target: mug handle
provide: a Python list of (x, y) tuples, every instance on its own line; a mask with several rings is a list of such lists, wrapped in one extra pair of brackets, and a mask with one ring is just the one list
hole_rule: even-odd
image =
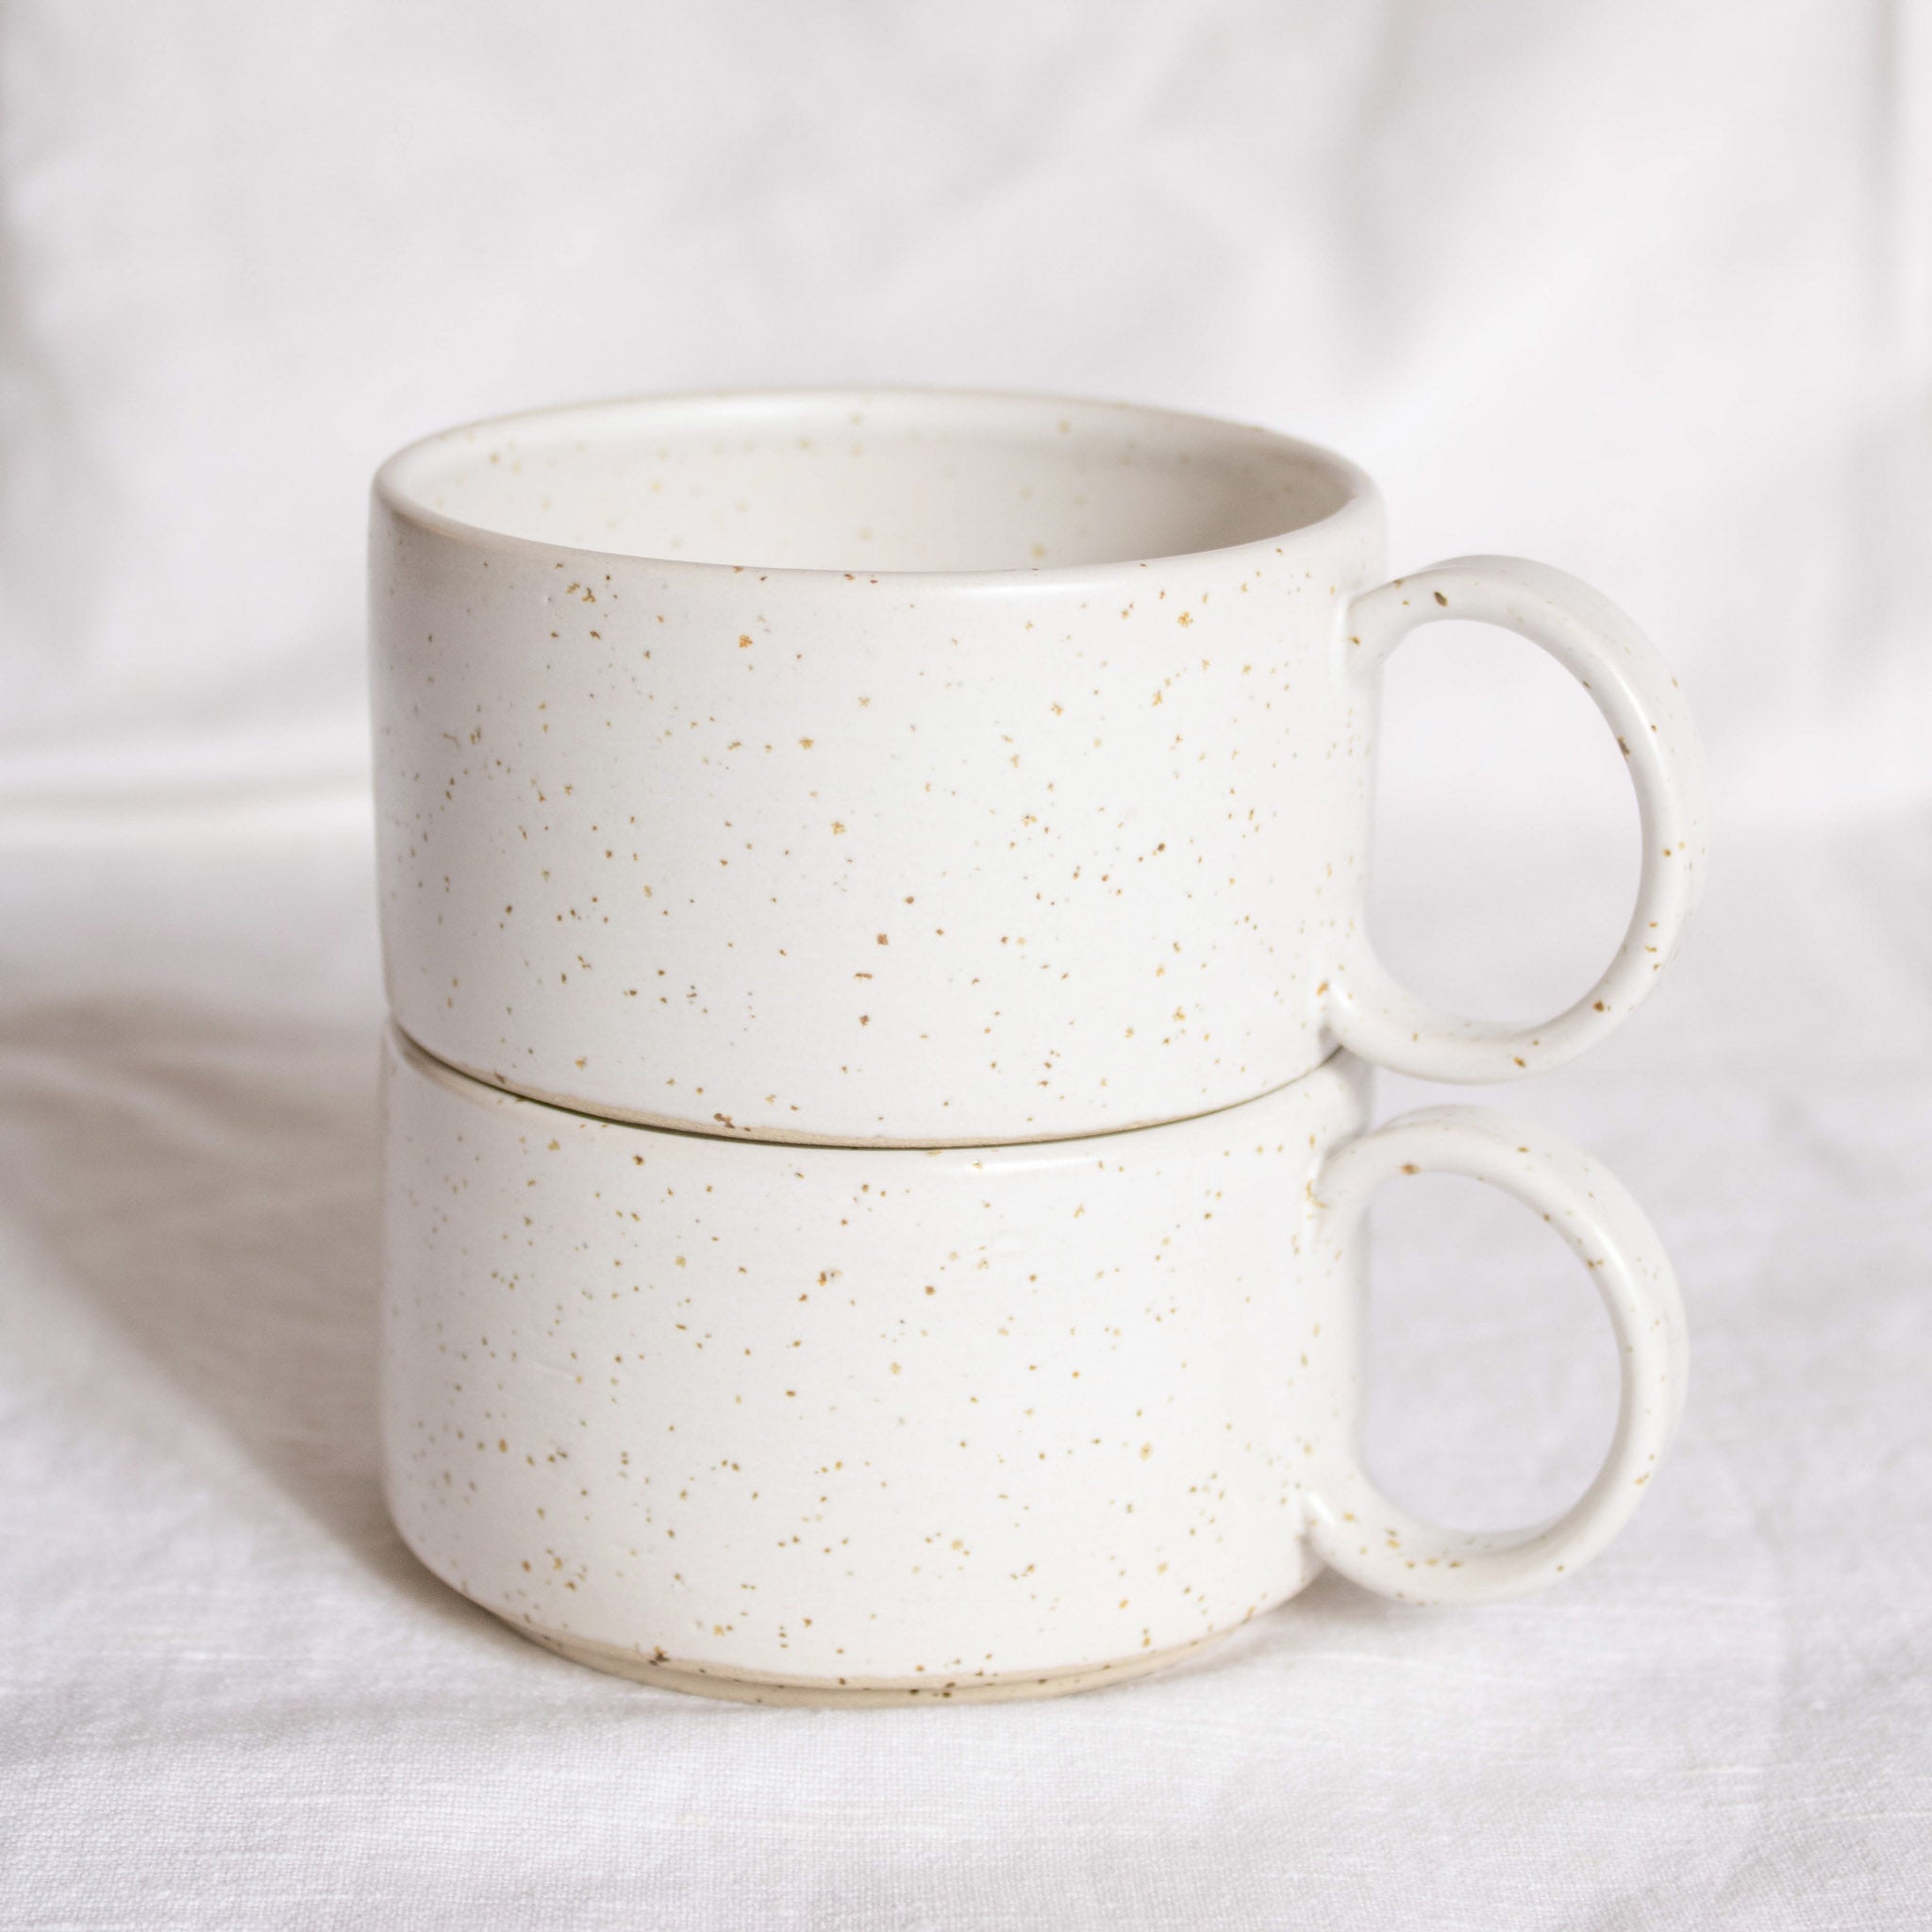
[(1599, 1555), (1633, 1514), (1676, 1425), (1686, 1388), (1687, 1346), (1682, 1307), (1673, 1271), (1653, 1226), (1624, 1187), (1587, 1153), (1546, 1130), (1481, 1108), (1445, 1107), (1415, 1111), (1334, 1151), (1310, 1184), (1315, 1248), (1344, 1268), (1371, 1197), (1385, 1179), (1428, 1172), (1460, 1175), (1494, 1186), (1541, 1213), (1583, 1262), (1602, 1294), (1620, 1350), (1621, 1397), (1613, 1441), (1597, 1474), (1578, 1503), (1551, 1522), (1515, 1532), (1456, 1533), (1424, 1522), (1391, 1503), (1366, 1474), (1355, 1442), (1320, 1446), (1306, 1503), (1306, 1535), (1325, 1564), (1376, 1594), (1418, 1604), (1460, 1605), (1505, 1599), (1543, 1588)]
[(1581, 681), (1618, 740), (1636, 791), (1641, 828), (1641, 866), (1636, 906), (1619, 949), (1604, 975), (1565, 1012), (1539, 1025), (1518, 1026), (1464, 1020), (1433, 1008), (1396, 980), (1376, 958), (1359, 913), (1346, 930), (1341, 953), (1324, 990), (1327, 1024), (1338, 1041), (1367, 1060), (1410, 1075), (1472, 1084), (1496, 1082), (1559, 1066), (1607, 1034), (1645, 997), (1676, 950), (1702, 891), (1707, 836), (1701, 752), (1675, 678), (1634, 623), (1607, 599), (1567, 573), (1525, 559), (1473, 556), (1450, 560), (1359, 594), (1341, 607), (1337, 650), (1341, 678), (1372, 708), (1382, 664), (1410, 630), (1424, 623), (1455, 618), (1494, 623), (1540, 646)]

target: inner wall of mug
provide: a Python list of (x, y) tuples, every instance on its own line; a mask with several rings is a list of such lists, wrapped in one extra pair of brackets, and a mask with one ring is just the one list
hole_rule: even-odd
[(1296, 531), (1335, 514), (1367, 487), (1346, 463), (1316, 448), (1247, 425), (1122, 405), (962, 392), (760, 394), (646, 400), (556, 409), (464, 427), (410, 447), (387, 465), (378, 483), (392, 503), (498, 535), (598, 551), (699, 563), (867, 573), (989, 573), (1091, 567), (1224, 548)]

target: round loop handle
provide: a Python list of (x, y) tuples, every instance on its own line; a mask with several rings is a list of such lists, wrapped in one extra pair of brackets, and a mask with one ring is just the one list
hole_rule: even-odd
[(1343, 679), (1373, 688), (1390, 653), (1418, 625), (1453, 618), (1493, 623), (1540, 646), (1581, 681), (1606, 719), (1627, 762), (1640, 811), (1643, 850), (1637, 903), (1620, 947), (1605, 974), (1569, 1010), (1539, 1025), (1517, 1026), (1467, 1020), (1438, 1010), (1396, 980), (1376, 958), (1359, 917), (1348, 929), (1327, 991), (1329, 1026), (1341, 1043), (1377, 1064), (1413, 1075), (1473, 1084), (1501, 1081), (1562, 1064), (1607, 1034), (1648, 994), (1683, 937), (1702, 890), (1707, 837), (1701, 751), (1675, 679), (1632, 620), (1590, 587), (1555, 568), (1508, 557), (1474, 557), (1451, 560), (1360, 594), (1341, 608), (1337, 649)]
[(1392, 1503), (1366, 1474), (1354, 1441), (1322, 1447), (1308, 1503), (1306, 1532), (1324, 1562), (1374, 1593), (1419, 1604), (1467, 1604), (1504, 1599), (1538, 1590), (1582, 1567), (1603, 1550), (1637, 1509), (1679, 1418), (1686, 1388), (1687, 1348), (1682, 1307), (1674, 1274), (1654, 1228), (1626, 1189), (1591, 1156), (1546, 1130), (1487, 1109), (1449, 1107), (1416, 1111), (1341, 1147), (1327, 1158), (1312, 1186), (1314, 1241), (1337, 1267), (1345, 1266), (1371, 1197), (1384, 1180), (1426, 1172), (1452, 1174), (1489, 1183), (1541, 1212), (1584, 1263), (1603, 1296), (1620, 1351), (1621, 1396), (1614, 1436), (1603, 1466), (1579, 1502), (1554, 1521), (1511, 1533), (1454, 1532), (1424, 1522)]

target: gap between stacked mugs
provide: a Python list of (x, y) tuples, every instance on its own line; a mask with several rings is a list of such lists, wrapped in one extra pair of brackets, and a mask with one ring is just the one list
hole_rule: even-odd
[[(686, 1690), (808, 1703), (1048, 1694), (1151, 1669), (1295, 1592), (1323, 1562), (1387, 1595), (1461, 1603), (1539, 1588), (1595, 1555), (1639, 1501), (1683, 1401), (1682, 1313), (1663, 1249), (1630, 1196), (1590, 1158), (1543, 1131), (1475, 1108), (1432, 1108), (1365, 1135), (1368, 1066), (1481, 1082), (1559, 1065), (1622, 1023), (1674, 955), (1703, 883), (1701, 760), (1676, 683), (1628, 619), (1573, 577), (1517, 558), (1468, 558), (1389, 580), (1375, 489), (1343, 458), (1267, 431), (1140, 408), (1032, 397), (890, 391), (681, 397), (554, 409), (450, 432), (402, 451), (377, 473), (371, 532), (373, 678), (384, 967), (394, 1024), (385, 1053), (385, 1444), (391, 1507), (411, 1546), (441, 1577), (565, 1655)], [(1413, 626), (1445, 617), (1486, 619), (1534, 641), (1583, 681), (1626, 756), (1644, 841), (1636, 909), (1610, 966), (1566, 1012), (1517, 1028), (1433, 1010), (1376, 961), (1362, 915), (1380, 665)], [(1357, 1457), (1361, 1208), (1382, 1178), (1437, 1169), (1491, 1182), (1541, 1210), (1588, 1263), (1618, 1335), (1624, 1399), (1603, 1472), (1574, 1510), (1518, 1538), (1457, 1537), (1409, 1518), (1373, 1487)]]

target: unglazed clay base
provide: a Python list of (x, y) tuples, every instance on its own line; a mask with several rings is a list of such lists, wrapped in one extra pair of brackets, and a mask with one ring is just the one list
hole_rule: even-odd
[(919, 1702), (992, 1703), (1064, 1696), (1152, 1674), (1222, 1641), (1230, 1631), (1220, 1631), (1168, 1648), (1095, 1665), (958, 1678), (854, 1680), (811, 1678), (790, 1679), (753, 1672), (727, 1672), (578, 1639), (502, 1618), (510, 1629), (572, 1662), (658, 1688), (724, 1700), (781, 1707), (881, 1708)]
[[(925, 1152), (984, 1147), (983, 1140), (937, 1137), (916, 1140), (874, 1136), (840, 1136), (777, 1128), (764, 1129), (733, 1122), (712, 1133), (701, 1134), (675, 1114), (611, 1106), (590, 1109), (569, 1095), (510, 1080), (497, 1071), (455, 1059), (438, 1058), (438, 1064), (492, 1091), (592, 1119), (706, 1139), (738, 1139), (780, 1146), (849, 1149), (876, 1152), (898, 1151)], [(1230, 1109), (1235, 1102), (1189, 1113), (1126, 1121), (1078, 1138), (1090, 1139), (1129, 1133)], [(1050, 1132), (1017, 1134), (1000, 1141), (1000, 1146), (1043, 1146), (1073, 1137)], [(1343, 1049), (1332, 1047), (1328, 1058), (1333, 1059)]]

